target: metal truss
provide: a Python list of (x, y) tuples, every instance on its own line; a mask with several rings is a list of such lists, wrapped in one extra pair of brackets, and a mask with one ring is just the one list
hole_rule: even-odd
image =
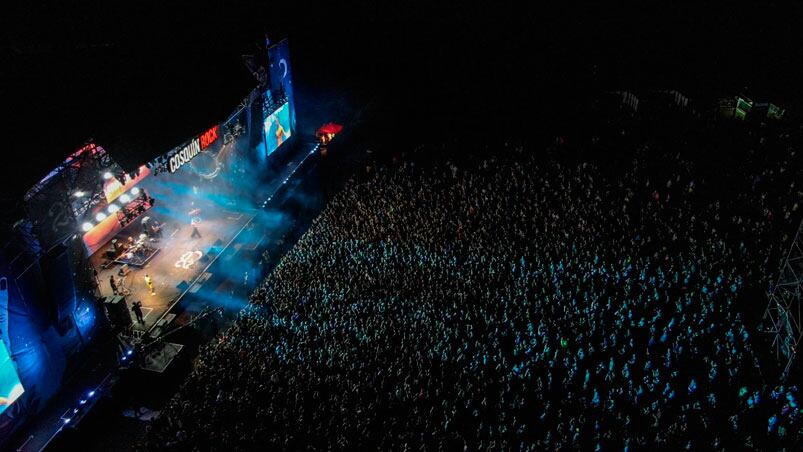
[[(103, 189), (103, 181), (100, 176), (102, 171), (115, 171), (115, 165), (104, 149), (91, 142), (89, 142), (52, 170), (50, 174), (35, 185), (26, 193), (25, 198), (26, 202), (39, 198), (50, 199), (56, 194), (49, 188), (50, 184), (58, 180), (63, 184), (60, 188), (66, 189), (66, 192), (57, 193), (57, 196), (72, 208), (72, 212), (75, 218), (83, 218), (88, 210), (105, 199)], [(86, 195), (76, 200), (69, 197), (76, 190), (84, 191)]]
[(263, 104), (263, 117), (267, 117), (278, 109), (282, 105), (287, 102), (288, 102), (288, 98), (284, 92), (280, 92), (271, 100), (266, 100)]
[(764, 316), (764, 321), (766, 325), (766, 332), (773, 336), (773, 346), (776, 351), (776, 357), (780, 363), (785, 365), (782, 376), (783, 380), (787, 377), (794, 363), (803, 335), (801, 311), (801, 306), (803, 295), (803, 221), (801, 221), (790, 248), (782, 264), (778, 280), (769, 296), (768, 304)]

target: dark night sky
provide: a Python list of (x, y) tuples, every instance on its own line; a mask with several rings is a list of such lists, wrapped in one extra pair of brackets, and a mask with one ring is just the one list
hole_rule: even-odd
[(77, 6), (58, 3), (42, 7), (19, 2), (4, 7), (5, 25), (0, 28), (0, 82), (7, 156), (15, 156), (15, 166), (6, 165), (2, 194), (6, 202), (16, 198), (88, 136), (115, 134), (142, 139), (137, 145), (145, 147), (180, 141), (222, 119), (255, 83), (240, 62), (240, 54), (257, 52), (263, 33), (290, 37), (297, 85), (313, 93), (335, 88), (368, 95), (379, 92), (400, 118), (466, 120), (467, 127), (492, 119), (510, 125), (509, 130), (523, 128), (558, 104), (570, 102), (601, 89), (678, 88), (696, 98), (743, 92), (796, 104), (801, 98), (801, 41), (796, 29), (802, 20), (800, 3), (754, 2), (754, 6), (687, 6), (658, 11), (642, 2), (626, 5), (546, 6), (539, 2), (503, 2), (344, 1), (318, 5), (307, 2), (220, 1), (206, 5), (198, 2), (115, 2), (92, 0)]

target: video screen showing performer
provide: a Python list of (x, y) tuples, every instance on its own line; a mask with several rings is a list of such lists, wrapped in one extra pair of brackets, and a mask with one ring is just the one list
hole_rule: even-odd
[(266, 143), (268, 156), (272, 153), (291, 136), (292, 132), (291, 127), (290, 112), (289, 103), (285, 103), (270, 115), (266, 118), (264, 125)]

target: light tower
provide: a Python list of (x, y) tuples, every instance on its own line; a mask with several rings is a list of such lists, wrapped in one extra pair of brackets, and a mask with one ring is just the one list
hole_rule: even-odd
[(796, 357), (803, 335), (803, 331), (801, 323), (801, 306), (803, 294), (803, 221), (801, 221), (789, 251), (783, 261), (779, 277), (770, 294), (764, 317), (767, 332), (773, 336), (773, 344), (779, 364), (785, 365), (782, 376), (782, 380), (787, 377)]

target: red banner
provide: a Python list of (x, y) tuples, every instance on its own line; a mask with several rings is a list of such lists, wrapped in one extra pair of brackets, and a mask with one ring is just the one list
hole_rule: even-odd
[(215, 124), (215, 126), (211, 128), (205, 132), (200, 136), (200, 147), (202, 150), (206, 148), (218, 139), (218, 134), (219, 126)]

